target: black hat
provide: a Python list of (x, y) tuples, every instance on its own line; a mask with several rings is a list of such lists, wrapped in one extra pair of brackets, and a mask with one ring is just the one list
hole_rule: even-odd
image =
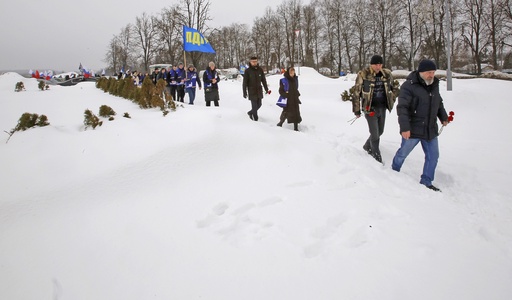
[(437, 70), (436, 64), (431, 60), (425, 59), (421, 61), (420, 62), (418, 68), (418, 72), (434, 71)]
[(249, 60), (257, 60), (259, 59), (255, 56), (253, 56), (249, 58), (251, 59)]
[(382, 57), (378, 55), (373, 55), (371, 59), (370, 64), (383, 64), (383, 59)]

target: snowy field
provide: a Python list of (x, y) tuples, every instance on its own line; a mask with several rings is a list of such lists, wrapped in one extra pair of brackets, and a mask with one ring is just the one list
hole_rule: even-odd
[[(353, 81), (326, 78), (307, 68), (300, 68), (300, 82), (302, 122), (297, 133), (289, 123), (277, 128), (280, 109), (276, 105), (279, 75), (267, 77), (273, 94), (265, 97), (258, 123), (247, 117), (251, 102), (242, 98), (241, 81), (220, 82), (221, 107), (206, 107), (201, 90), (194, 106), (186, 105), (164, 117), (158, 109), (142, 110), (132, 102), (103, 93), (90, 82), (70, 87), (53, 86), (47, 91), (38, 91), (36, 81), (11, 72), (0, 76), (0, 130), (12, 130), (23, 112), (45, 114), (52, 125), (15, 133), (7, 144), (5, 132), (0, 140), (0, 299), (108, 300), (117, 299), (205, 299), (209, 300), (244, 299), (314, 299), (511, 300), (512, 295), (512, 200), (509, 188), (512, 176), (512, 136), (507, 130), (512, 82), (488, 79), (453, 79), (453, 92), (446, 92), (446, 82), (440, 82), (447, 111), (455, 111), (454, 120), (439, 137), (441, 155), (434, 184), (444, 191), (438, 194), (419, 184), (424, 155), (419, 145), (407, 159), (400, 174), (391, 170), (390, 163), (400, 143), (395, 109), (389, 115), (381, 144), (384, 166), (379, 164), (361, 149), (369, 133), (363, 117), (350, 126), (351, 104), (340, 101), (340, 93), (353, 85)], [(116, 119), (94, 130), (83, 130), (83, 112), (88, 108), (98, 114), (100, 105), (108, 105), (117, 112)], [(14, 85), (23, 80), (27, 91), (14, 93)], [(132, 119), (121, 117), (127, 111)]]

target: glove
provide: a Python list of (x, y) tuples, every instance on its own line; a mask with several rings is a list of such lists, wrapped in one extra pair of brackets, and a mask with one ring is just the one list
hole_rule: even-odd
[(243, 96), (245, 98), (247, 98), (247, 94), (244, 93)]
[(271, 90), (267, 90), (269, 91), (266, 91), (266, 94), (270, 95), (271, 94)]

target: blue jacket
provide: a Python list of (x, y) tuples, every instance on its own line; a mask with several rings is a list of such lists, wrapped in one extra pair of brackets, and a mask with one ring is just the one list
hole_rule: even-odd
[(175, 75), (176, 80), (176, 84), (179, 85), (184, 85), (184, 80), (186, 76), (185, 74), (185, 70), (183, 69), (177, 68), (175, 72), (176, 72), (176, 77)]
[(401, 87), (397, 107), (398, 120), (401, 132), (411, 131), (411, 138), (416, 138), (430, 140), (438, 136), (438, 130), (437, 119), (443, 122), (448, 120), (448, 116), (444, 107), (443, 100), (439, 91), (439, 79), (435, 78), (433, 83), (428, 87), (418, 72), (414, 71), (409, 75), (404, 83)]
[(167, 81), (169, 85), (176, 85), (176, 72), (175, 70), (171, 68), (172, 69), (168, 72)]

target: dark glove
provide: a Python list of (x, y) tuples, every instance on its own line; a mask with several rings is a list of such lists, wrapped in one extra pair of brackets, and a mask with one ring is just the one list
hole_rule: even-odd
[(247, 94), (245, 92), (243, 95), (244, 98), (247, 98)]

